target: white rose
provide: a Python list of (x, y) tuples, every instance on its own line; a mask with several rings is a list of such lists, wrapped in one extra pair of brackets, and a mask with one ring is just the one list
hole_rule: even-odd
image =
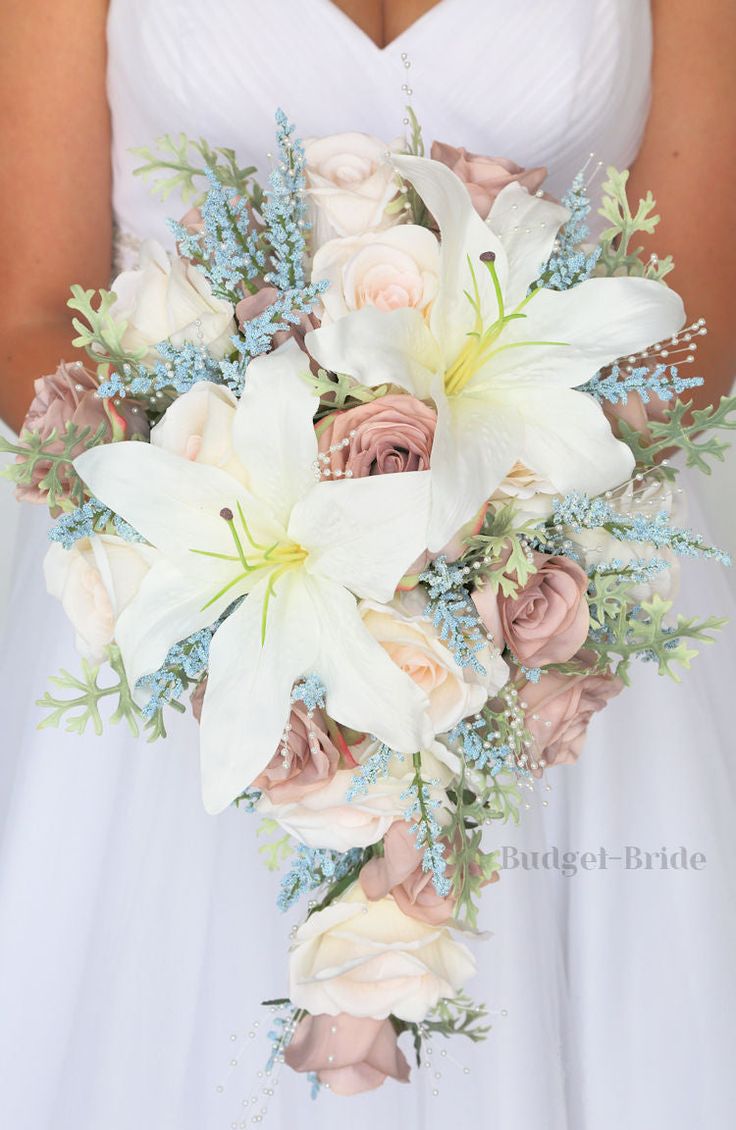
[(61, 601), (64, 610), (76, 631), (76, 648), (83, 656), (93, 662), (102, 662), (106, 648), (114, 641), (115, 627), (119, 616), (136, 595), (143, 579), (154, 561), (157, 551), (151, 546), (128, 542), (115, 535), (94, 535), (76, 542), (69, 550), (54, 542), (48, 549), (43, 565), (47, 591)]
[(223, 386), (204, 381), (195, 384), (190, 390), (175, 399), (152, 430), (150, 438), (152, 444), (191, 461), (219, 467), (243, 482), (245, 473), (233, 450), (232, 431), (237, 399), (231, 391)]
[(455, 941), (449, 928), (432, 926), (403, 914), (391, 896), (370, 903), (357, 881), (345, 894), (324, 909), (313, 913), (296, 933), (289, 964), (289, 995), (293, 1005), (314, 1015), (346, 1013), (358, 1017), (385, 1018), (392, 1014), (409, 1022), (420, 1023), (441, 998), (454, 997), (476, 971), (475, 959), (465, 945)]
[[(667, 600), (673, 599), (678, 592), (680, 563), (676, 554), (668, 548), (657, 548), (647, 542), (622, 541), (601, 528), (568, 533), (574, 548), (580, 555), (580, 564), (585, 568), (616, 560), (625, 566), (636, 560), (650, 561), (655, 558), (665, 560), (669, 566), (654, 574), (651, 580), (632, 587), (631, 596), (638, 602), (649, 599), (655, 593)], [(671, 483), (652, 480), (641, 484), (629, 482), (605, 500), (621, 515), (641, 514), (652, 519), (663, 510), (674, 524), (679, 526), (684, 519), (684, 495), (675, 493)]]
[(435, 734), (447, 733), (460, 721), (482, 709), (489, 695), (495, 695), (508, 680), (508, 668), (497, 649), (485, 648), (477, 655), (487, 674), (480, 676), (468, 668), (461, 668), (424, 612), (425, 600), (422, 589), (402, 594), (386, 605), (370, 601), (361, 601), (360, 610), (366, 628), (393, 660), (426, 694), (429, 705), (428, 712)]
[(312, 204), (313, 218), (312, 245), (315, 249), (336, 236), (356, 236), (389, 227), (397, 222), (400, 214), (387, 212), (387, 207), (396, 195), (399, 188), (397, 174), (387, 158), (388, 146), (378, 138), (358, 132), (349, 132), (305, 141), (307, 191)]
[(313, 260), (312, 282), (327, 280), (330, 284), (322, 297), (323, 310), (322, 325), (328, 324), (352, 312), (369, 305), (384, 311), (408, 307), (415, 308), (426, 316), (439, 289), (439, 242), (429, 230), (416, 225), (402, 225), (380, 233), (373, 232), (360, 236), (331, 240), (320, 247)]
[(497, 509), (512, 502), (517, 523), (521, 523), (531, 520), (544, 521), (553, 514), (553, 499), (562, 497), (552, 484), (542, 476), (522, 463), (517, 461), (499, 484), (490, 499), (491, 506)]
[(177, 348), (188, 342), (206, 348), (213, 357), (220, 358), (232, 350), (231, 336), (237, 331), (232, 304), (215, 296), (202, 272), (187, 259), (169, 255), (157, 242), (150, 240), (142, 244), (139, 269), (122, 271), (111, 286), (117, 298), (111, 309), (112, 316), (128, 321), (122, 339), (123, 346), (130, 351), (146, 349), (144, 361), (150, 364), (160, 359), (154, 347), (160, 342), (170, 339)]
[[(346, 797), (357, 769), (340, 769), (324, 787), (309, 793), (296, 802), (276, 804), (264, 793), (257, 805), (259, 814), (274, 819), (292, 836), (311, 847), (319, 847), (342, 851), (355, 847), (366, 847), (380, 840), (394, 821), (403, 815), (408, 803), (402, 796), (414, 779), (414, 769), (411, 757), (395, 755), (389, 762), (387, 775), (370, 786), (365, 794), (348, 801)], [(426, 782), (437, 780), (439, 784), (430, 786), (431, 794), (442, 805), (433, 813), (440, 823), (447, 819), (448, 800), (443, 788), (459, 770), (457, 755), (435, 742), (431, 750), (422, 752), (422, 776)], [(359, 759), (363, 763), (380, 748), (380, 743), (373, 740), (366, 743)]]

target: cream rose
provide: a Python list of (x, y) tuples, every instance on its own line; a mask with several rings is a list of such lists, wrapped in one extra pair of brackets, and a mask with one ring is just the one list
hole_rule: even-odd
[(437, 293), (439, 282), (439, 242), (429, 230), (416, 225), (403, 225), (381, 232), (371, 232), (362, 236), (331, 240), (319, 248), (313, 261), (312, 282), (327, 280), (329, 286), (322, 296), (322, 326), (366, 306), (373, 306), (383, 311), (412, 307), (426, 316)]
[(110, 287), (117, 297), (110, 311), (113, 317), (128, 321), (122, 339), (123, 346), (130, 351), (146, 350), (144, 361), (152, 363), (160, 359), (155, 347), (159, 342), (169, 339), (179, 348), (187, 342), (204, 347), (216, 358), (220, 358), (232, 350), (230, 338), (236, 331), (233, 306), (228, 302), (215, 296), (203, 274), (189, 260), (168, 254), (157, 242), (151, 240), (143, 242), (139, 269), (122, 271)]
[[(602, 528), (568, 532), (575, 550), (580, 556), (580, 563), (586, 570), (601, 563), (609, 563), (615, 560), (626, 566), (637, 560), (648, 562), (657, 557), (667, 562), (668, 566), (655, 573), (652, 579), (632, 587), (631, 594), (636, 601), (648, 600), (655, 593), (667, 601), (675, 597), (679, 587), (679, 559), (673, 551), (665, 547), (657, 548), (649, 543), (618, 540)], [(653, 480), (641, 484), (629, 482), (621, 489), (612, 493), (607, 500), (618, 513), (624, 515), (642, 514), (648, 518), (653, 518), (663, 510), (675, 524), (681, 524), (684, 519), (684, 495), (675, 493), (672, 484)]]
[(311, 243), (315, 249), (336, 236), (358, 236), (370, 231), (382, 230), (396, 223), (399, 215), (387, 211), (387, 207), (395, 197), (399, 187), (397, 175), (387, 157), (389, 147), (377, 137), (357, 132), (349, 132), (305, 141), (307, 191), (312, 204), (314, 224)]
[(233, 452), (232, 431), (237, 399), (228, 388), (208, 382), (200, 382), (173, 401), (162, 418), (151, 431), (151, 443), (183, 458), (221, 468), (243, 482), (245, 472)]
[(482, 709), (489, 695), (496, 694), (507, 681), (508, 668), (497, 649), (484, 648), (477, 656), (487, 673), (481, 677), (468, 668), (461, 668), (450, 651), (441, 640), (437, 631), (424, 614), (425, 597), (418, 589), (401, 595), (386, 605), (364, 600), (360, 603), (360, 611), (366, 628), (393, 660), (426, 694), (429, 705), (428, 712), (435, 734), (447, 733), (460, 721)]
[(442, 997), (454, 997), (475, 972), (475, 960), (468, 948), (454, 939), (448, 926), (432, 926), (403, 914), (391, 896), (374, 902), (368, 901), (359, 882), (328, 907), (311, 915), (296, 933), (289, 964), (290, 998), (294, 1006), (315, 1014), (335, 1015), (344, 1012), (353, 1016), (380, 1019), (393, 1015), (410, 1022), (420, 1022)]
[(498, 486), (491, 497), (490, 504), (497, 509), (512, 502), (516, 519), (520, 523), (530, 520), (544, 521), (553, 514), (553, 500), (560, 497), (551, 483), (520, 462), (516, 462)]
[(102, 662), (106, 649), (114, 640), (116, 623), (120, 615), (137, 593), (143, 579), (154, 561), (157, 551), (151, 546), (128, 542), (115, 535), (95, 535), (77, 542), (68, 550), (53, 542), (47, 552), (43, 565), (47, 591), (59, 600), (76, 632), (76, 648), (83, 656), (93, 662)]
[[(396, 755), (389, 760), (387, 775), (378, 779), (364, 794), (348, 801), (346, 797), (354, 778), (355, 769), (341, 769), (322, 787), (290, 803), (276, 803), (264, 793), (256, 806), (259, 814), (275, 819), (288, 833), (309, 846), (345, 851), (355, 847), (366, 847), (380, 840), (395, 820), (403, 816), (408, 803), (402, 796), (415, 777), (411, 757)], [(424, 781), (439, 781), (437, 785), (430, 785), (432, 796), (441, 803), (434, 813), (440, 824), (445, 820), (449, 802), (444, 789), (459, 768), (457, 757), (438, 742), (422, 753), (422, 769)], [(361, 764), (380, 748), (379, 742), (365, 742), (358, 756)]]

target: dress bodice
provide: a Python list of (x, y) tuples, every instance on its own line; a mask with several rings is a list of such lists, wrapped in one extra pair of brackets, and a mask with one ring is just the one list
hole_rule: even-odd
[(550, 192), (561, 193), (593, 150), (603, 162), (624, 166), (634, 159), (647, 115), (650, 83), (651, 27), (649, 0), (466, 0), (442, 0), (386, 48), (380, 49), (330, 0), (209, 0), (204, 8), (199, 0), (110, 0), (108, 85), (113, 127), (114, 209), (117, 228), (124, 234), (170, 241), (164, 219), (182, 214), (181, 201), (156, 199), (133, 170), (140, 161), (129, 149), (179, 131), (236, 149), (242, 163), (267, 168), (276, 106), (282, 106), (304, 137), (358, 129), (389, 140), (403, 133), (407, 85), (427, 140), (438, 139), (482, 153), (509, 156), (524, 165), (548, 165)]

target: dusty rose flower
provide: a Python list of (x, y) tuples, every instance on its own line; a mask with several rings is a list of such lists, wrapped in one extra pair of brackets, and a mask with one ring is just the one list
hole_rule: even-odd
[(431, 925), (443, 925), (452, 917), (455, 900), (451, 895), (441, 897), (434, 888), (431, 872), (422, 871), (423, 850), (416, 848), (415, 839), (406, 822), (400, 820), (391, 825), (384, 838), (384, 856), (370, 859), (360, 871), (360, 882), (367, 897), (372, 901), (383, 898), (390, 893), (403, 913)]
[(614, 404), (604, 400), (602, 405), (603, 411), (613, 430), (617, 436), (621, 434), (619, 426), (619, 422), (623, 421), (645, 437), (649, 437), (647, 408), (639, 395), (635, 390), (628, 393), (625, 403)]
[(525, 169), (507, 158), (482, 156), (435, 140), (431, 147), (431, 158), (448, 166), (467, 187), (474, 207), (482, 218), (486, 219), (496, 197), (502, 189), (512, 182), (518, 182), (530, 192), (538, 191), (548, 172), (544, 167)]
[(316, 1072), (320, 1083), (327, 1085), (335, 1094), (350, 1095), (378, 1088), (389, 1076), (401, 1082), (408, 1082), (410, 1071), (407, 1061), (398, 1046), (396, 1033), (389, 1019), (358, 1018), (344, 1013), (334, 1015), (308, 1015), (300, 1021), (293, 1037), (285, 1051), (285, 1062), (296, 1072)]
[(391, 394), (343, 412), (336, 412), (322, 421), (318, 438), (323, 477), (328, 467), (332, 477), (359, 477), (409, 471), (428, 470), (436, 425), (436, 411), (410, 395)]
[(195, 687), (190, 696), (190, 704), (194, 718), (199, 722), (201, 718), (202, 708), (208, 680), (206, 675), (203, 680)]
[[(278, 298), (279, 293), (275, 288), (266, 286), (259, 290), (254, 294), (246, 296), (236, 306), (235, 313), (238, 324), (241, 328), (247, 322), (259, 316)], [(307, 333), (318, 328), (320, 324), (319, 319), (313, 314), (300, 313), (298, 322), (290, 326), (288, 330), (276, 332), (273, 337), (272, 346), (273, 350), (289, 339), (294, 339), (300, 348), (304, 349), (304, 338)]]
[(504, 596), (500, 590), (494, 596), (489, 586), (473, 593), (473, 600), (485, 626), (500, 646), (502, 640), (517, 659), (526, 666), (543, 666), (550, 663), (562, 663), (570, 659), (584, 643), (589, 630), (589, 611), (586, 595), (588, 580), (586, 573), (578, 564), (564, 556), (551, 556), (534, 552), (536, 570), (515, 596)]
[[(116, 400), (98, 398), (96, 394), (99, 383), (94, 375), (87, 370), (81, 362), (67, 363), (62, 360), (53, 374), (40, 377), (34, 382), (35, 394), (20, 431), (31, 431), (46, 439), (55, 430), (61, 437), (70, 423), (81, 429), (89, 428), (88, 440), (103, 426), (102, 442), (110, 442), (114, 439), (148, 438), (149, 426), (144, 410), (138, 402), (131, 398)], [(40, 488), (41, 481), (50, 469), (51, 461), (39, 460), (34, 467), (32, 484), (17, 488), (17, 497), (23, 501), (46, 502), (45, 492)], [(66, 490), (73, 482), (70, 465), (60, 464), (60, 478)], [(64, 448), (63, 440), (53, 440), (48, 449), (51, 454), (61, 453)], [(74, 446), (71, 454), (73, 459), (85, 449), (83, 442)], [(23, 456), (17, 456), (17, 462), (23, 462)]]
[(322, 788), (332, 780), (338, 768), (340, 754), (329, 735), (322, 712), (316, 709), (310, 718), (304, 705), (297, 703), (292, 706), (284, 741), (261, 774), (255, 780), (252, 787), (265, 792), (273, 804), (288, 804), (298, 802), (306, 795)]
[(609, 673), (566, 676), (553, 671), (543, 673), (538, 683), (526, 683), (519, 693), (519, 701), (524, 705), (527, 726), (536, 744), (535, 754), (538, 761), (548, 765), (574, 763), (583, 749), (589, 723), (593, 715), (600, 710), (624, 688), (623, 680)]

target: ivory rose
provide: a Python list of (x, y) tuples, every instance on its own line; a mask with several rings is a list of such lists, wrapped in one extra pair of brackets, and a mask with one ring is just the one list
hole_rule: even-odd
[[(657, 548), (649, 542), (624, 541), (616, 538), (605, 530), (598, 528), (569, 531), (568, 535), (585, 568), (616, 560), (625, 566), (637, 561), (648, 562), (655, 558), (665, 561), (667, 566), (653, 574), (651, 578), (633, 586), (630, 591), (633, 599), (639, 602), (650, 599), (655, 593), (667, 601), (676, 597), (679, 586), (680, 562), (677, 555), (667, 547)], [(653, 479), (639, 483), (629, 482), (605, 499), (621, 515), (641, 514), (650, 519), (664, 511), (674, 524), (682, 524), (685, 517), (685, 504), (682, 490), (670, 483)]]
[(588, 577), (582, 568), (568, 557), (547, 555), (535, 552), (533, 556), (535, 571), (514, 596), (505, 596), (500, 589), (494, 594), (489, 585), (474, 592), (472, 598), (484, 623), (494, 635), (499, 629), (508, 649), (524, 665), (534, 667), (566, 662), (580, 649), (588, 635), (590, 615), (586, 596)]
[(263, 791), (275, 805), (298, 802), (309, 794), (321, 789), (333, 778), (338, 768), (340, 754), (328, 733), (323, 713), (316, 709), (310, 718), (305, 707), (299, 703), (295, 703), (292, 708), (286, 730), (281, 744), (269, 763), (253, 782), (253, 788)]
[[(354, 847), (366, 847), (380, 840), (395, 820), (403, 815), (407, 802), (403, 795), (414, 779), (414, 769), (411, 756), (403, 755), (390, 758), (387, 776), (380, 776), (365, 794), (348, 801), (346, 796), (354, 778), (355, 769), (340, 769), (321, 787), (289, 802), (275, 802), (270, 793), (264, 793), (257, 805), (258, 814), (275, 819), (288, 833), (309, 846), (344, 851)], [(437, 780), (440, 784), (431, 786), (432, 796), (441, 803), (435, 814), (440, 824), (445, 820), (448, 801), (444, 788), (458, 765), (456, 756), (435, 741), (429, 750), (422, 751), (423, 774), (426, 780)], [(366, 742), (361, 752), (352, 751), (362, 764), (381, 747), (379, 742)]]
[(317, 248), (336, 236), (360, 236), (367, 232), (388, 228), (397, 222), (398, 214), (388, 212), (387, 207), (395, 197), (399, 187), (397, 175), (388, 158), (389, 147), (377, 137), (358, 132), (347, 132), (305, 141), (307, 191), (314, 210), (313, 247)]
[(436, 734), (448, 732), (462, 719), (482, 709), (489, 695), (497, 693), (508, 679), (508, 668), (498, 652), (485, 648), (477, 657), (486, 670), (486, 676), (479, 676), (469, 668), (460, 668), (452, 653), (440, 639), (437, 629), (425, 617), (423, 596), (416, 590), (411, 593), (403, 593), (388, 604), (366, 601), (361, 602), (360, 610), (364, 625), (397, 665), (422, 689), (429, 703), (429, 718)]
[(447, 926), (432, 926), (404, 914), (391, 896), (371, 903), (358, 882), (326, 908), (311, 915), (297, 931), (290, 955), (289, 996), (294, 1006), (316, 1014), (336, 1015), (345, 1012), (357, 1017), (387, 1018), (390, 1014), (411, 1022), (420, 1022), (442, 997), (455, 997), (475, 971), (475, 960), (467, 948), (455, 940)]
[(332, 240), (321, 246), (314, 257), (312, 276), (314, 282), (325, 280), (330, 284), (322, 296), (323, 313), (322, 324), (328, 324), (351, 312), (369, 305), (385, 311), (411, 306), (426, 315), (437, 292), (439, 283), (439, 242), (428, 229), (415, 225), (403, 225), (381, 232), (371, 232), (361, 236)]
[(76, 648), (83, 656), (93, 662), (101, 662), (109, 645), (114, 642), (117, 619), (136, 595), (157, 554), (151, 546), (128, 542), (115, 535), (94, 535), (90, 538), (78, 541), (68, 550), (53, 541), (46, 554), (43, 565), (47, 591), (60, 601), (76, 632)]
[(388, 830), (383, 841), (384, 855), (371, 858), (361, 869), (359, 880), (365, 894), (373, 902), (390, 894), (404, 914), (431, 925), (443, 925), (452, 917), (455, 901), (452, 895), (440, 896), (434, 888), (432, 874), (422, 868), (424, 850), (416, 847), (416, 838), (405, 820), (397, 820)]
[(153, 363), (160, 359), (155, 345), (170, 338), (174, 346), (181, 347), (187, 342), (206, 348), (215, 358), (221, 358), (233, 349), (230, 339), (236, 330), (232, 304), (215, 296), (203, 274), (187, 259), (170, 255), (154, 240), (143, 242), (139, 268), (121, 272), (110, 287), (117, 297), (110, 311), (112, 317), (128, 322), (122, 337), (123, 348), (132, 351), (144, 350), (144, 362)]
[(495, 509), (513, 503), (515, 520), (518, 524), (530, 520), (543, 521), (553, 513), (553, 499), (561, 497), (550, 481), (522, 463), (516, 461), (494, 491), (490, 499), (491, 506)]
[(406, 1058), (398, 1047), (396, 1032), (389, 1019), (378, 1020), (366, 1017), (360, 1018), (341, 1013), (335, 1016), (321, 1015), (307, 1015), (301, 1019), (284, 1053), (284, 1059), (288, 1066), (297, 1072), (315, 1072), (320, 1083), (338, 1095), (351, 1095), (377, 1088), (390, 1076), (400, 1082), (408, 1082), (410, 1071)]
[(587, 729), (592, 717), (623, 689), (623, 680), (608, 673), (598, 674), (564, 675), (551, 671), (544, 672), (537, 683), (528, 682), (519, 690), (519, 700), (525, 711), (527, 727), (535, 742), (535, 754), (537, 762), (543, 761), (546, 765), (567, 764), (575, 762), (581, 754), (587, 734)]
[[(114, 439), (148, 438), (149, 426), (144, 410), (138, 401), (131, 397), (118, 400), (97, 397), (98, 379), (80, 362), (69, 363), (61, 361), (55, 371), (34, 381), (35, 394), (21, 428), (21, 433), (28, 431), (47, 439), (54, 431), (61, 438), (70, 424), (81, 430), (88, 429), (87, 441), (101, 430), (102, 442), (110, 442)], [(19, 500), (46, 503), (46, 493), (40, 485), (51, 466), (50, 461), (40, 459), (35, 464), (31, 483), (17, 487), (16, 494)], [(50, 455), (63, 452), (64, 440), (60, 438), (46, 445)], [(59, 477), (66, 490), (72, 484), (63, 464), (58, 464)], [(71, 459), (82, 452), (85, 446), (83, 441), (71, 449)], [(23, 457), (19, 456), (17, 461), (22, 463)]]
[(317, 434), (322, 476), (359, 478), (371, 475), (428, 469), (436, 424), (436, 411), (419, 400), (406, 394), (389, 394), (348, 410), (334, 413), (322, 420)]
[(234, 453), (232, 434), (237, 400), (230, 389), (205, 381), (194, 384), (191, 389), (174, 400), (151, 432), (151, 444), (188, 460), (220, 468), (242, 481), (244, 477), (243, 468)]
[(544, 166), (525, 169), (506, 158), (484, 156), (470, 152), (462, 147), (455, 147), (442, 142), (434, 141), (431, 147), (431, 158), (447, 165), (466, 186), (475, 209), (482, 219), (486, 219), (499, 192), (512, 182), (517, 182), (532, 193), (538, 191), (548, 172)]

